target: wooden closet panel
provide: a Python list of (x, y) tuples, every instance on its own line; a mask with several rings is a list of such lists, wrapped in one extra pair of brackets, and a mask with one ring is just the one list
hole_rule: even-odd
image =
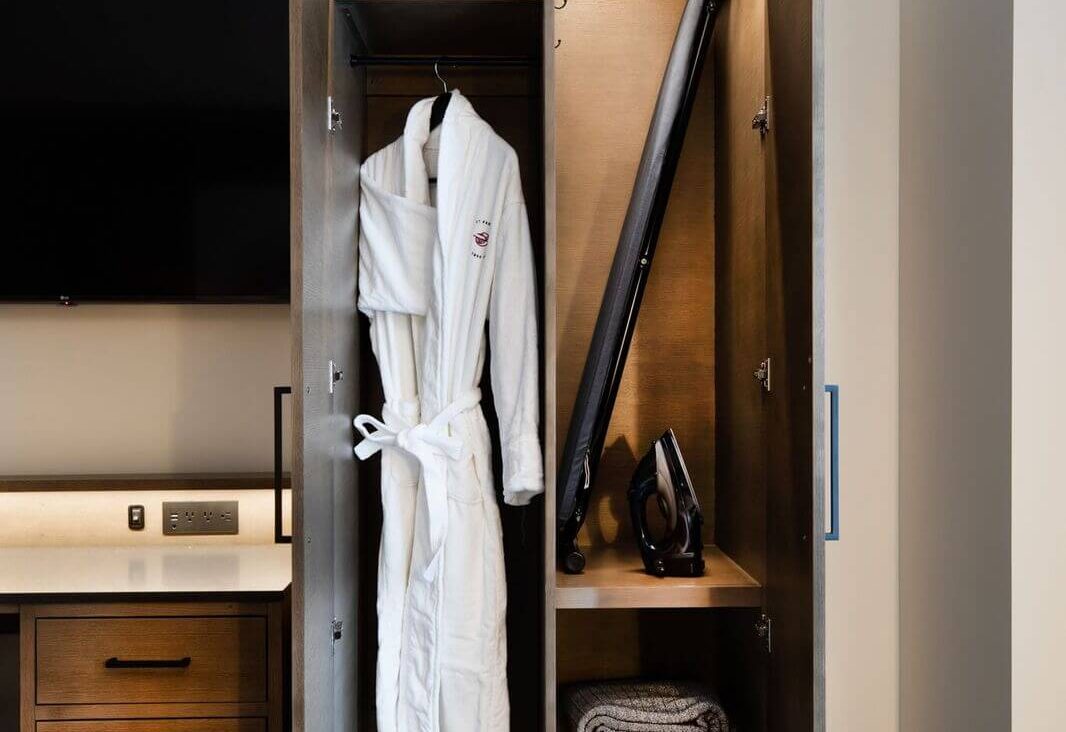
[(752, 128), (752, 119), (766, 97), (766, 5), (762, 2), (726, 2), (720, 10), (712, 47), (715, 80), (717, 177), (716, 182), (716, 434), (715, 535), (717, 544), (759, 582), (765, 582), (766, 548), (766, 469), (767, 449), (765, 419), (766, 401), (771, 398), (753, 377), (753, 372), (768, 354), (766, 332), (766, 139)]
[(559, 616), (558, 678), (560, 685), (590, 680), (646, 678), (704, 680), (715, 690), (735, 729), (744, 730), (762, 730), (763, 686), (751, 681), (762, 676), (763, 654), (751, 629), (759, 611), (745, 609), (689, 610), (664, 610), (560, 611)]
[[(643, 0), (624, 3), (584, 0), (556, 12), (556, 34), (561, 43), (556, 51), (557, 247), (556, 259), (558, 446), (561, 450), (661, 80), (684, 5), (683, 0)], [(637, 459), (668, 426), (676, 430), (705, 513), (705, 542), (713, 541), (714, 409), (714, 234), (713, 77), (704, 73), (606, 443), (605, 453), (579, 543), (589, 545), (631, 538), (625, 492)]]
[(824, 395), (821, 371), (822, 346), (816, 346), (813, 320), (816, 304), (814, 287), (821, 298), (821, 285), (815, 283), (814, 258), (813, 151), (812, 4), (810, 0), (767, 0), (768, 93), (772, 101), (771, 131), (767, 137), (767, 298), (768, 346), (777, 374), (772, 398), (767, 401), (768, 486), (766, 611), (774, 620), (774, 651), (769, 664), (768, 691), (768, 727), (776, 732), (808, 732), (824, 728), (824, 521), (822, 482), (815, 490), (815, 446), (820, 444)]
[(361, 28), (371, 52), (376, 54), (451, 55), (536, 55), (539, 51), (539, 33), (530, 31), (540, 26), (541, 0), (338, 0), (352, 11), (357, 26)]
[(328, 163), (330, 210), (328, 249), (326, 255), (330, 338), (334, 346), (334, 368), (344, 372), (344, 378), (333, 385), (331, 400), (333, 435), (332, 450), (337, 457), (333, 469), (333, 539), (335, 556), (333, 583), (333, 617), (343, 622), (342, 637), (331, 646), (334, 655), (333, 688), (338, 727), (356, 724), (366, 698), (360, 698), (359, 675), (367, 646), (376, 647), (376, 640), (360, 634), (367, 611), (360, 603), (364, 563), (379, 553), (361, 541), (356, 529), (361, 519), (363, 485), (358, 463), (347, 454), (353, 416), (361, 412), (359, 384), (365, 376), (358, 321), (353, 316), (357, 277), (355, 246), (358, 236), (359, 171), (362, 159), (363, 98), (365, 94), (365, 77), (350, 67), (350, 55), (362, 50), (349, 30), (343, 11), (334, 7), (331, 14), (331, 56), (329, 87), (334, 109), (342, 115), (342, 127), (331, 134)]

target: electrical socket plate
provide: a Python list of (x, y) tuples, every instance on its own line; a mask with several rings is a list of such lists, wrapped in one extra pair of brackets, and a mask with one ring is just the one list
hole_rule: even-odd
[(220, 535), (238, 534), (238, 501), (199, 501), (197, 502), (163, 502), (162, 508), (163, 516), (163, 535)]

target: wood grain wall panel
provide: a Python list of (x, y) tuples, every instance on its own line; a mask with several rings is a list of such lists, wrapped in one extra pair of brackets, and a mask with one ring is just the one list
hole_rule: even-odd
[(752, 126), (752, 117), (763, 103), (766, 93), (766, 5), (761, 2), (726, 2), (720, 12), (712, 47), (716, 88), (716, 308), (716, 449), (715, 534), (717, 543), (758, 581), (765, 582), (767, 462), (765, 419), (766, 395), (752, 373), (768, 355), (766, 333), (766, 141)]
[[(562, 448), (581, 374), (662, 77), (684, 4), (683, 0), (646, 0), (624, 3), (590, 0), (571, 4), (556, 13), (556, 34), (561, 42), (556, 54), (557, 225), (557, 390), (558, 448)], [(668, 426), (677, 432), (706, 515), (706, 540), (712, 539), (714, 454), (714, 152), (713, 78), (709, 72), (704, 74), (606, 443), (605, 453), (580, 543), (605, 544), (631, 535), (625, 491), (637, 459)]]

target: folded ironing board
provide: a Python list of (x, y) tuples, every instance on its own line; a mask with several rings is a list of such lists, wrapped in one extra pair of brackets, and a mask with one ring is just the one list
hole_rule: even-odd
[(598, 467), (610, 419), (668, 201), (716, 14), (716, 3), (712, 0), (687, 0), (659, 93), (584, 369), (561, 460), (558, 485), (557, 524), (560, 563), (565, 571), (578, 574), (586, 562), (575, 541), (586, 514), (590, 491)]

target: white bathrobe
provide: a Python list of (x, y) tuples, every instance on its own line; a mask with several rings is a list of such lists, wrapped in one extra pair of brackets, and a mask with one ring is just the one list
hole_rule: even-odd
[[(491, 350), (491, 383), (501, 431), (504, 501), (523, 506), (544, 489), (538, 430), (538, 365), (535, 280), (531, 243), (516, 154), (474, 111), (467, 99), (454, 90), (441, 127), (430, 136), (429, 121), (433, 97), (413, 105), (402, 137), (372, 156), (362, 165), (359, 258), (359, 309), (369, 317), (373, 348), (380, 368), (386, 403), (380, 420), (363, 414), (355, 422), (365, 439), (355, 450), (363, 460), (381, 449), (384, 522), (379, 562), (377, 713), (379, 732), (506, 732), (509, 727), (505, 636), (506, 592), (500, 520), (493, 486), (490, 436), (479, 404), (487, 319)], [(435, 198), (427, 180), (435, 167), (439, 173)]]

